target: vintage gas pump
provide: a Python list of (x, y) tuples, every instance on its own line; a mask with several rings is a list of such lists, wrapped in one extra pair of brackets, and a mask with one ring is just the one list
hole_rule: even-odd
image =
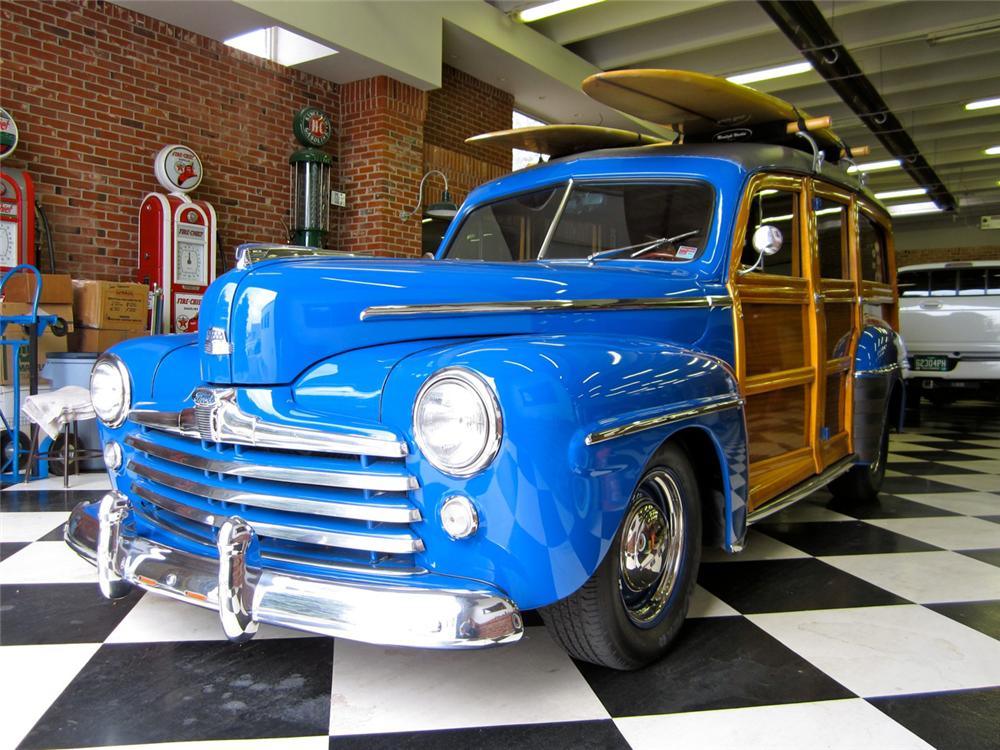
[(205, 201), (191, 199), (187, 194), (199, 186), (202, 179), (202, 163), (194, 151), (184, 146), (175, 144), (164, 147), (156, 156), (154, 170), (157, 180), (170, 194), (149, 193), (141, 204), (139, 223), (139, 258), (138, 281), (150, 286), (151, 291), (162, 290), (162, 314), (154, 317), (160, 321), (162, 333), (184, 333), (198, 331), (197, 315), (204, 292), (216, 275), (216, 215), (213, 206)]
[[(20, 264), (35, 264), (34, 228), (34, 188), (29, 174), (21, 170), (4, 167), (0, 170), (0, 275)], [(18, 130), (15, 122), (6, 110), (0, 108), (0, 162), (15, 152), (18, 142)]]
[(310, 247), (323, 247), (328, 230), (330, 203), (330, 180), (332, 157), (320, 149), (329, 141), (332, 134), (332, 122), (327, 114), (315, 108), (307, 107), (298, 112), (293, 121), (293, 132), (303, 147), (290, 155), (292, 194), (292, 244)]

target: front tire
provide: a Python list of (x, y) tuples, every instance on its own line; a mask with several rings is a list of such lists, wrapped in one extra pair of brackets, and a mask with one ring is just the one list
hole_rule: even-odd
[(637, 669), (664, 656), (686, 616), (701, 556), (701, 517), (698, 484), (686, 453), (677, 445), (664, 445), (649, 463), (631, 499), (622, 524), (609, 551), (591, 578), (574, 594), (540, 611), (549, 631), (574, 658), (619, 670)]

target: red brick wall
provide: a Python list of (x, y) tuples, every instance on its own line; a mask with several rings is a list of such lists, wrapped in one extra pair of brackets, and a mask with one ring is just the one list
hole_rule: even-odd
[(423, 173), (423, 134), (428, 94), (384, 76), (341, 85), (340, 159), (341, 169), (341, 189), (347, 191), (347, 207), (342, 212), (338, 248), (354, 252), (393, 256), (412, 256), (420, 253), (420, 222), (416, 217), (405, 222), (400, 219), (400, 212), (413, 210), (417, 202), (419, 182)]
[(296, 148), (290, 122), (298, 108), (314, 104), (339, 119), (339, 99), (336, 85), (226, 47), (222, 44), (105, 2), (10, 0), (0, 3), (0, 86), (4, 105), (17, 121), (21, 138), (17, 152), (3, 164), (29, 170), (53, 226), (58, 270), (84, 278), (133, 280), (137, 258), (137, 212), (144, 193), (160, 189), (153, 178), (153, 157), (163, 145), (181, 141), (199, 153), (205, 168), (205, 179), (193, 196), (213, 202), (218, 214), (223, 262), (231, 263), (233, 245), (243, 241), (284, 241), (290, 201), (288, 155)]

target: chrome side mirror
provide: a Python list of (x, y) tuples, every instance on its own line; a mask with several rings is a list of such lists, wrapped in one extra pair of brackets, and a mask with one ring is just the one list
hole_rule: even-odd
[(741, 275), (763, 268), (763, 259), (779, 252), (783, 244), (783, 234), (778, 228), (772, 225), (766, 224), (758, 227), (752, 237), (752, 244), (758, 255), (756, 262), (750, 267), (737, 271)]

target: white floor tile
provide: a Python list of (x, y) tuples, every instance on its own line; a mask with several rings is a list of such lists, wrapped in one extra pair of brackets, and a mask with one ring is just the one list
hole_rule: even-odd
[(908, 455), (895, 453), (890, 450), (887, 460), (887, 466), (892, 466), (905, 463), (918, 463), (923, 461), (923, 459)]
[(935, 603), (1000, 599), (1000, 571), (994, 566), (954, 552), (953, 551), (830, 556), (819, 558), (824, 562), (911, 601), (922, 603)]
[(893, 432), (890, 436), (890, 443), (900, 442), (898, 443), (925, 442), (930, 443), (933, 442), (942, 442), (950, 439), (919, 432), (907, 432), (899, 433)]
[(860, 697), (867, 697), (985, 687), (1000, 684), (1000, 642), (919, 605), (900, 605), (751, 615), (747, 618)]
[(1000, 525), (982, 519), (960, 516), (937, 516), (922, 518), (873, 519), (867, 522), (880, 527), (945, 549), (955, 550), (1000, 548)]
[(976, 491), (991, 492), (1000, 492), (1000, 477), (995, 475), (983, 474), (951, 474), (947, 475), (931, 475), (924, 477), (927, 479), (940, 482), (967, 489)]
[(0, 704), (3, 717), (0, 732), (0, 750), (16, 747), (49, 707), (98, 649), (100, 644), (1, 646), (0, 651)]
[(978, 472), (986, 474), (1000, 475), (1000, 460), (980, 459), (982, 460), (962, 461), (949, 461), (937, 462), (941, 464), (962, 469), (971, 472)]
[(976, 448), (962, 449), (961, 452), (965, 455), (975, 456), (987, 460), (997, 460), (1000, 456), (1000, 449), (993, 447), (984, 447), (982, 448)]
[(608, 714), (565, 652), (551, 640), (544, 628), (528, 628), (524, 638), (516, 644), (485, 651), (439, 651), (388, 648), (338, 640), (334, 650), (334, 673), (330, 731), (332, 735), (349, 735), (376, 732), (404, 732), (472, 726), (523, 724), (609, 718)]
[[(786, 559), (808, 557), (808, 554), (751, 528), (747, 534), (745, 549), (737, 554), (731, 554), (717, 548), (703, 549), (702, 562), (740, 562), (760, 560)], [(787, 520), (781, 513), (774, 517), (779, 517), (783, 520)]]
[(1000, 451), (1000, 439), (972, 439), (964, 442), (988, 448), (993, 448)]
[(616, 719), (615, 723), (633, 750), (662, 750), (666, 748), (720, 748), (737, 747), (741, 750), (841, 750), (847, 748), (881, 748), (897, 750), (928, 750), (931, 746), (873, 706), (860, 699), (842, 700), (707, 711)]
[(826, 508), (819, 504), (807, 501), (795, 503), (795, 504), (767, 518), (766, 523), (784, 523), (842, 521), (856, 521), (852, 517)]
[(693, 592), (687, 618), (695, 618), (739, 616), (739, 612), (700, 586), (696, 584)]
[(22, 549), (16, 554), (0, 562), (0, 584), (61, 583), (84, 582), (97, 582), (96, 568), (81, 558), (63, 542), (52, 542), (36, 542)]
[(59, 490), (67, 489), (72, 490), (110, 490), (110, 480), (105, 472), (93, 472), (76, 475), (71, 475), (69, 479), (69, 486), (64, 489), (62, 476), (51, 476), (44, 479), (35, 480), (27, 483), (23, 482), (4, 488), (4, 492), (20, 491)]
[[(225, 637), (217, 612), (159, 595), (147, 592), (125, 617), (107, 639), (107, 643), (174, 642), (197, 641), (224, 641)], [(255, 638), (284, 638), (307, 637), (312, 634), (266, 625), (261, 625)]]
[(923, 493), (903, 494), (899, 497), (926, 505), (966, 515), (1000, 515), (1000, 496), (991, 493), (977, 492), (950, 492), (946, 493)]
[(0, 542), (31, 542), (40, 538), (61, 525), (68, 519), (70, 513), (61, 511), (59, 512), (14, 512), (0, 513)]

